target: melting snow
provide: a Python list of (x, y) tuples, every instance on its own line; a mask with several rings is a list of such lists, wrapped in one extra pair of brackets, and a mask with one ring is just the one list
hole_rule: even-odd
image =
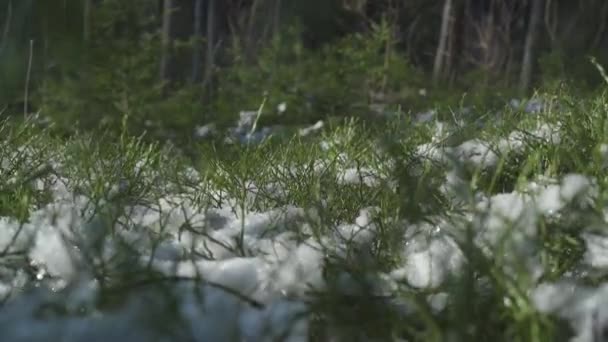
[[(329, 258), (342, 258), (363, 269), (370, 262), (378, 231), (374, 218), (378, 208), (363, 208), (353, 222), (344, 222), (331, 227), (321, 237), (314, 233), (314, 225), (321, 221), (314, 209), (288, 206), (262, 212), (245, 211), (244, 216), (232, 210), (230, 197), (218, 208), (199, 208), (185, 196), (169, 195), (158, 199), (156, 206), (134, 205), (128, 208), (125, 220), (110, 223), (89, 209), (89, 199), (70, 193), (66, 179), (52, 175), (55, 202), (32, 212), (29, 222), (20, 224), (11, 218), (0, 217), (0, 249), (7, 253), (27, 252), (22, 261), (37, 268), (41, 281), (50, 277), (52, 285), (22, 289), (26, 277), (23, 272), (10, 275), (0, 272), (0, 296), (10, 296), (0, 313), (0, 328), (3, 338), (10, 341), (89, 340), (169, 341), (178, 336), (180, 340), (201, 341), (270, 341), (280, 339), (287, 341), (307, 341), (309, 327), (307, 301), (312, 292), (327, 288), (326, 266)], [(436, 224), (405, 225), (407, 231), (399, 265), (389, 272), (369, 275), (377, 290), (387, 292), (403, 281), (416, 288), (439, 288), (452, 275), (458, 275), (466, 259), (457, 242), (467, 224), (475, 228), (475, 243), (486, 251), (496, 252), (499, 244), (507, 243), (507, 251), (515, 256), (533, 257), (538, 223), (542, 215), (552, 216), (574, 204), (586, 203), (597, 197), (594, 180), (578, 174), (569, 174), (558, 181), (530, 183), (526, 191), (474, 196), (472, 210), (459, 218), (445, 218)], [(572, 284), (541, 284), (530, 295), (540, 311), (556, 313), (570, 320), (576, 328), (579, 341), (593, 341), (608, 323), (608, 286), (592, 289)], [(434, 143), (417, 146), (418, 155), (440, 163), (457, 162), (481, 168), (495, 167), (502, 154), (523, 151), (528, 134), (515, 132), (493, 144), (473, 139), (454, 147), (440, 147)], [(101, 312), (95, 307), (100, 295), (100, 279), (93, 278), (94, 270), (102, 265), (109, 271), (120, 271), (125, 264), (132, 270), (138, 266), (142, 272), (151, 270), (175, 280), (165, 289), (172, 299), (158, 297), (153, 285), (145, 286), (131, 294), (122, 303)], [(606, 235), (583, 234), (587, 247), (585, 262), (594, 268), (606, 268), (608, 264)], [(379, 172), (368, 167), (346, 168), (338, 170), (338, 181), (346, 184), (361, 183), (376, 187), (381, 179)], [(251, 133), (257, 112), (242, 112), (238, 125), (231, 133), (240, 141), (260, 141), (270, 132), (264, 129)], [(448, 172), (443, 189), (446, 194), (460, 192), (465, 185), (461, 172), (455, 167)], [(541, 125), (532, 138), (556, 144), (560, 137), (555, 126)], [(336, 274), (341, 291), (354, 291), (358, 287), (347, 274)], [(450, 301), (444, 292), (428, 298), (433, 310), (441, 310)], [(163, 322), (163, 328), (155, 322), (172, 308), (183, 319), (183, 323)], [(194, 169), (183, 171), (195, 183), (202, 179)], [(326, 168), (325, 161), (318, 161), (314, 167), (319, 173)], [(108, 213), (118, 210), (108, 203), (100, 207)], [(306, 134), (322, 128), (321, 122), (305, 130)], [(342, 152), (337, 160), (346, 164), (350, 158)], [(430, 113), (418, 119), (429, 120), (436, 114)], [(535, 263), (530, 262), (530, 270), (536, 272)], [(325, 143), (325, 149), (333, 148), (332, 143)], [(251, 183), (251, 192), (258, 188)]]

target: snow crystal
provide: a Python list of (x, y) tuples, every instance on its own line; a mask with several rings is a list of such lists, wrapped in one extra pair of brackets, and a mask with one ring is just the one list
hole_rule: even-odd
[(20, 224), (15, 220), (5, 217), (0, 217), (0, 231), (3, 231), (0, 235), (0, 251), (7, 253), (12, 253), (26, 250), (31, 239), (31, 232), (24, 225)]
[(592, 183), (587, 177), (579, 174), (568, 174), (563, 178), (562, 183), (560, 194), (564, 201), (570, 202), (581, 195), (587, 193), (591, 190)]
[(259, 287), (263, 285), (264, 276), (263, 272), (266, 267), (266, 263), (257, 258), (249, 258), (237, 257), (224, 260), (200, 260), (193, 262), (188, 261), (180, 263), (177, 269), (177, 275), (181, 277), (192, 278), (200, 277), (205, 281), (217, 284), (249, 297), (258, 298), (255, 294)]
[(420, 288), (433, 288), (441, 285), (448, 276), (459, 269), (464, 260), (461, 252), (454, 241), (450, 238), (446, 236), (431, 238), (430, 242), (419, 239), (409, 241), (404, 253), (405, 265), (401, 268), (394, 270), (391, 274), (396, 281), (405, 280), (412, 286)]
[(597, 288), (590, 288), (563, 281), (555, 284), (540, 284), (532, 293), (532, 299), (537, 309), (543, 312), (556, 314), (570, 321), (576, 332), (576, 337), (571, 341), (584, 342), (589, 342), (604, 341), (606, 337), (605, 332), (608, 325), (608, 284), (604, 284)]
[(469, 163), (478, 168), (494, 167), (498, 163), (499, 157), (497, 153), (492, 148), (488, 143), (480, 140), (471, 140), (463, 143), (452, 150), (452, 153), (463, 163)]
[(593, 181), (582, 175), (576, 174), (569, 174), (563, 177), (561, 184), (551, 184), (547, 185), (539, 191), (537, 191), (536, 200), (539, 210), (546, 214), (553, 214), (561, 210), (567, 205), (575, 201), (580, 200), (579, 204), (584, 204), (596, 195), (596, 189), (594, 188)]
[(522, 245), (536, 234), (537, 212), (531, 204), (531, 198), (527, 195), (521, 194), (517, 192), (497, 194), (491, 197), (488, 202), (482, 202), (478, 204), (478, 209), (482, 209), (482, 223), (480, 225), (481, 233), (480, 237), (485, 242), (493, 246), (500, 241), (506, 236), (517, 245)]
[(56, 276), (65, 279), (71, 279), (78, 272), (69, 245), (59, 231), (53, 227), (45, 226), (38, 230), (36, 237), (35, 243), (29, 254), (32, 261), (37, 264), (45, 265), (47, 270), (52, 276)]
[(544, 189), (536, 196), (536, 200), (539, 210), (543, 213), (547, 215), (553, 215), (559, 211), (563, 208), (565, 204), (562, 197), (560, 195), (561, 187), (558, 185), (549, 185)]
[(443, 163), (447, 161), (444, 150), (440, 148), (434, 144), (429, 143), (427, 144), (422, 144), (417, 146), (416, 154), (422, 158), (438, 163)]
[(550, 144), (555, 145), (561, 143), (561, 136), (559, 130), (559, 125), (554, 125), (543, 123), (533, 134), (537, 137)]
[(417, 122), (424, 123), (432, 121), (436, 116), (437, 115), (437, 111), (435, 110), (428, 110), (430, 111), (423, 112), (416, 114), (415, 119)]
[(322, 270), (324, 261), (325, 254), (322, 246), (318, 242), (311, 238), (301, 244), (279, 265), (278, 269), (274, 272), (272, 285), (274, 289), (286, 295), (304, 295), (311, 289), (322, 289), (325, 284)]
[(279, 114), (283, 114), (287, 109), (287, 105), (286, 102), (281, 102), (281, 103), (277, 105), (277, 111)]
[(582, 236), (585, 242), (586, 246), (585, 258), (585, 262), (589, 265), (596, 268), (608, 268), (608, 237), (598, 234), (584, 233)]
[(201, 139), (206, 138), (213, 134), (214, 133), (216, 129), (216, 125), (212, 123), (201, 126), (199, 126), (195, 127), (194, 136)]
[(510, 133), (508, 137), (504, 139), (500, 139), (497, 144), (497, 148), (501, 153), (505, 154), (512, 151), (517, 152), (521, 151), (525, 146), (525, 139), (526, 137), (524, 133), (519, 131), (515, 131)]
[(366, 167), (362, 167), (360, 168), (348, 168), (338, 173), (338, 181), (343, 184), (364, 184), (371, 187), (379, 185), (379, 177), (376, 171)]

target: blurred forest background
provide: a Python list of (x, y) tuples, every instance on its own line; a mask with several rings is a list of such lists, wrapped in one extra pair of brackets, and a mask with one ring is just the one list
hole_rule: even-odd
[[(64, 132), (102, 127), (119, 127), (126, 114), (132, 130), (163, 134), (193, 129), (194, 125), (214, 122), (220, 125), (235, 121), (240, 110), (255, 110), (265, 101), (263, 119), (270, 123), (308, 124), (329, 116), (363, 115), (396, 108), (408, 112), (442, 104), (457, 105), (463, 101), (488, 104), (503, 101), (515, 96), (530, 96), (535, 90), (567, 87), (574, 91), (590, 93), (603, 86), (601, 75), (590, 61), (591, 56), (605, 66), (608, 59), (608, 0), (199, 0), (0, 0), (0, 110), (3, 116), (21, 117), (35, 112), (49, 118)], [(285, 111), (276, 109), (279, 104), (285, 104)]]

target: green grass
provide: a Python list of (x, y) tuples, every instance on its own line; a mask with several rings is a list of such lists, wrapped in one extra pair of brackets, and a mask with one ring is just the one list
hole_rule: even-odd
[[(68, 139), (57, 137), (28, 123), (17, 124), (5, 122), (0, 125), (0, 159), (4, 164), (0, 177), (0, 216), (15, 217), (21, 222), (27, 221), (30, 211), (52, 202), (52, 180), (65, 179), (69, 190), (91, 199), (92, 210), (101, 212), (110, 222), (123, 220), (130, 215), (125, 210), (135, 203), (153, 206), (168, 194), (182, 194), (199, 208), (214, 208), (228, 200), (237, 215), (292, 206), (313, 210), (317, 214), (303, 219), (309, 221), (310, 229), (301, 232), (296, 224), (286, 226), (301, 240), (331, 235), (340, 223), (353, 222), (362, 208), (377, 207), (373, 222), (379, 227), (368, 249), (366, 262), (360, 261), (356, 244), (346, 243), (347, 252), (342, 255), (327, 254), (324, 272), (329, 287), (307, 299), (312, 319), (311, 339), (321, 341), (333, 336), (345, 340), (471, 341), (478, 340), (522, 341), (558, 341), (567, 339), (569, 328), (559, 317), (537, 311), (529, 295), (538, 282), (526, 266), (528, 255), (520, 255), (511, 248), (509, 237), (503, 237), (490, 254), (473, 241), (477, 226), (466, 219), (466, 213), (482, 216), (475, 208), (474, 197), (482, 194), (486, 196), (523, 189), (539, 176), (560, 180), (567, 173), (580, 173), (596, 179), (598, 195), (590, 206), (580, 207), (574, 202), (557, 218), (541, 217), (538, 222), (538, 233), (531, 243), (537, 248), (532, 254), (540, 259), (544, 271), (541, 280), (554, 282), (581, 266), (586, 247), (581, 235), (592, 225), (606, 226), (602, 213), (608, 182), (600, 145), (608, 143), (608, 95), (582, 100), (558, 93), (553, 99), (564, 107), (532, 115), (509, 109), (496, 120), (490, 112), (473, 118), (461, 128), (448, 120), (452, 140), (443, 144), (451, 147), (476, 137), (495, 145), (516, 129), (524, 132), (523, 146), (518, 152), (498, 153), (498, 163), (484, 168), (452, 161), (442, 163), (421, 157), (415, 152), (418, 145), (431, 142), (434, 124), (404, 123), (396, 119), (371, 125), (363, 120), (348, 120), (327, 126), (320, 136), (271, 139), (257, 146), (222, 145), (214, 143), (199, 143), (188, 148), (189, 159), (174, 147), (148, 143), (125, 132), (80, 134)], [(430, 234), (439, 221), (448, 226), (443, 232), (455, 240), (465, 260), (461, 269), (434, 288), (417, 288), (405, 281), (397, 281), (389, 293), (375, 294), (369, 278), (379, 277), (405, 262), (402, 252), (409, 239)], [(105, 310), (126, 301), (136, 283), (157, 280), (160, 276), (150, 269), (122, 260), (121, 273), (106, 273), (102, 264), (95, 273), (102, 287), (100, 306)], [(347, 168), (371, 170), (380, 175), (372, 186), (359, 182), (339, 182), (341, 172)], [(530, 135), (543, 123), (559, 125), (560, 142), (555, 143)], [(454, 169), (464, 178), (456, 191), (446, 194), (442, 189), (446, 173)], [(346, 295), (339, 283), (344, 273), (356, 281), (361, 289)], [(161, 227), (131, 227), (150, 231), (154, 246), (168, 233)], [(594, 270), (580, 276), (579, 282), (598, 284)], [(448, 296), (444, 306), (434, 307), (429, 298)], [(195, 181), (183, 173), (189, 167), (199, 172), (199, 179)], [(236, 255), (247, 255), (246, 247), (241, 246)], [(120, 183), (125, 187), (118, 192), (113, 186)], [(166, 317), (152, 318), (159, 321), (173, 316), (170, 311)], [(484, 126), (473, 126), (478, 121), (486, 122)], [(180, 230), (195, 229), (184, 225)]]

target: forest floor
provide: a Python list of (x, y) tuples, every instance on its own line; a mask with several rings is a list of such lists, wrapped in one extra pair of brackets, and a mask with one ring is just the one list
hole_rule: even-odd
[[(169, 145), (151, 144), (123, 133), (85, 134), (62, 140), (29, 122), (0, 124), (0, 330), (4, 341), (464, 341), (488, 340), (513, 341), (608, 341), (608, 205), (608, 97), (581, 99), (562, 95), (541, 97), (528, 104), (486, 113), (479, 109), (430, 112), (411, 117), (397, 114), (373, 125), (357, 119), (325, 123), (273, 137), (271, 130), (255, 126), (257, 114), (243, 114), (237, 126), (229, 132), (232, 143), (201, 140), (189, 149), (198, 155), (194, 162)], [(203, 137), (212, 128), (196, 130)]]

